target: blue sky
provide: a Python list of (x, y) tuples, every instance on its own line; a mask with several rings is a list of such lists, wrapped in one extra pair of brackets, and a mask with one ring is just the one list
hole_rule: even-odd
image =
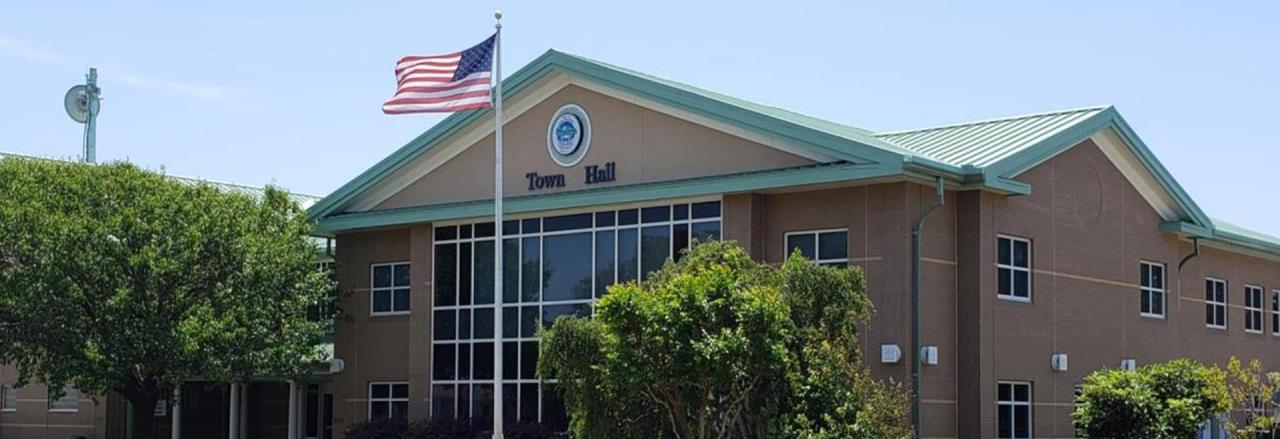
[(10, 2), (0, 16), (0, 150), (66, 158), (79, 154), (81, 128), (65, 116), (60, 99), (68, 86), (82, 81), (86, 65), (99, 66), (105, 98), (98, 140), (100, 161), (125, 159), (170, 173), (252, 184), (275, 183), (292, 190), (325, 195), (439, 120), (439, 116), (384, 116), (378, 106), (393, 90), (392, 64), (401, 55), (438, 53), (466, 48), (490, 34), (494, 8), (505, 10), (504, 62), (509, 73), (552, 47), (741, 97), (874, 130), (900, 129), (1103, 103), (1115, 105), (1208, 214), (1280, 236), (1280, 203), (1275, 176), (1280, 157), (1280, 25), (1280, 2), (913, 2), (616, 2), (567, 0), (554, 2), (243, 2)]

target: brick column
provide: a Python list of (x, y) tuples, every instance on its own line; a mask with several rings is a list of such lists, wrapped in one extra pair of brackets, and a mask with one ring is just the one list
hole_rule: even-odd
[(763, 195), (750, 193), (729, 195), (724, 196), (722, 203), (722, 239), (736, 241), (744, 248), (753, 259), (760, 261), (764, 261), (763, 219), (765, 200)]
[(995, 195), (979, 191), (958, 192), (957, 211), (957, 302), (956, 308), (957, 336), (957, 412), (959, 437), (994, 437), (996, 433), (994, 351), (994, 324), (992, 316), (996, 288), (994, 267), (995, 253), (995, 233), (993, 227), (993, 200)]
[(412, 228), (410, 232), (411, 290), (411, 301), (410, 332), (405, 335), (408, 341), (408, 354), (409, 402), (408, 417), (410, 421), (428, 418), (430, 410), (430, 366), (431, 342), (430, 338), (433, 294), (432, 272), (433, 262), (433, 228), (429, 225), (420, 225)]

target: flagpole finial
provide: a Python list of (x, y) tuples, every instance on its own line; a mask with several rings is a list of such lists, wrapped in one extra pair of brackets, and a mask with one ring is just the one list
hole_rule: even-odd
[(503, 15), (501, 10), (496, 10), (494, 14), (495, 19), (497, 20), (501, 20)]

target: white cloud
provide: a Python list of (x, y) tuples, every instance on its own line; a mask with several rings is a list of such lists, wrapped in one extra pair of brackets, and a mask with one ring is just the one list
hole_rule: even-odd
[[(106, 84), (116, 83), (141, 89), (155, 91), (207, 103), (217, 104), (230, 111), (257, 113), (264, 111), (265, 107), (259, 104), (253, 104), (255, 100), (247, 90), (234, 86), (193, 83), (160, 76), (130, 73), (128, 69), (118, 66), (102, 68), (101, 80)], [(84, 68), (75, 62), (72, 57), (30, 42), (7, 37), (0, 35), (0, 54), (36, 62), (67, 68)]]
[(15, 56), (19, 58), (51, 64), (64, 65), (68, 65), (72, 64), (69, 59), (57, 52), (31, 43), (11, 38), (0, 36), (0, 52), (11, 56)]

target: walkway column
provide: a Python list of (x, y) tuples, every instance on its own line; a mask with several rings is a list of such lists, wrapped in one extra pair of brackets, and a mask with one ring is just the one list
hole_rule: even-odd
[(247, 409), (249, 397), (248, 396), (248, 392), (250, 383), (240, 383), (239, 386), (241, 387), (239, 404), (239, 421), (238, 439), (248, 439), (249, 437), (247, 433), (248, 417)]
[(299, 398), (298, 385), (296, 381), (289, 381), (289, 388), (288, 423), (288, 439), (299, 439), (299, 423), (298, 418)]
[(239, 384), (233, 382), (230, 386), (229, 405), (229, 412), (228, 439), (238, 439), (240, 422), (240, 409), (239, 411), (241, 397)]
[(171, 427), (171, 439), (181, 439), (181, 405), (182, 393), (181, 384), (178, 384), (173, 393), (172, 402), (170, 405)]

